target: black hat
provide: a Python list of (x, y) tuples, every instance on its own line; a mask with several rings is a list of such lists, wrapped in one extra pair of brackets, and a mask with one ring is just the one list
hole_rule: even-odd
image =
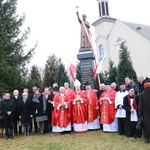
[(59, 88), (55, 87), (54, 86), (53, 91), (59, 91)]
[(88, 80), (85, 84), (85, 86), (91, 85)]

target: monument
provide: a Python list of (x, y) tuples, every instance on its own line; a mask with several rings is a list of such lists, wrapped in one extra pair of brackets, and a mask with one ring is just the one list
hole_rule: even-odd
[[(84, 13), (82, 16), (82, 20), (80, 19), (78, 9), (77, 12), (76, 12), (78, 20), (81, 26), (81, 37), (79, 53), (77, 54), (77, 58), (80, 62), (81, 81), (81, 87), (84, 91), (85, 87), (85, 83), (88, 81), (91, 85), (94, 90), (94, 79), (93, 75), (94, 63), (95, 57), (92, 46), (91, 38), (91, 34), (89, 29), (90, 27), (89, 23), (86, 19), (86, 15)], [(77, 9), (79, 8), (77, 7), (76, 7)]]

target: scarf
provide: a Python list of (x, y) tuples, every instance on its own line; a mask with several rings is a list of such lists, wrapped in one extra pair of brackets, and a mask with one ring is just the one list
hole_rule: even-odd
[(38, 98), (42, 95), (40, 94), (36, 95), (35, 93), (33, 96), (33, 102), (37, 103), (41, 103), (40, 102)]
[(46, 109), (46, 99), (44, 94), (43, 96), (43, 110), (45, 113)]
[[(134, 109), (137, 110), (138, 108), (137, 109), (136, 98), (134, 94), (133, 97), (133, 104), (132, 104)], [(130, 105), (130, 101), (131, 97), (132, 96), (128, 95), (128, 102)], [(130, 107), (131, 109), (131, 104)]]

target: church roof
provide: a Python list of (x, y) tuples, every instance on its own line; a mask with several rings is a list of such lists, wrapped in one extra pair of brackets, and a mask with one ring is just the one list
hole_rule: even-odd
[(115, 22), (117, 19), (110, 17), (104, 17), (100, 18), (93, 23), (91, 24), (94, 26), (96, 26), (101, 23), (105, 21), (106, 22), (110, 22), (115, 23)]
[[(141, 36), (147, 40), (150, 41), (150, 25), (145, 25), (141, 24), (133, 23), (122, 21), (121, 22), (127, 26)], [(92, 24), (93, 26), (97, 26), (99, 24), (103, 22), (110, 22), (115, 23), (118, 19), (110, 17), (102, 17), (100, 18), (93, 23)]]
[(139, 24), (135, 23), (125, 22), (122, 21), (122, 23), (123, 23), (133, 30), (147, 40), (150, 41), (150, 26), (148, 25)]

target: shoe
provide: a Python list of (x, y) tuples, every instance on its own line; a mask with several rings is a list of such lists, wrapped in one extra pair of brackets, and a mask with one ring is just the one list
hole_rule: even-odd
[(6, 140), (10, 139), (9, 138), (9, 136), (6, 136)]
[(24, 136), (27, 136), (27, 133), (25, 131)]
[(29, 132), (28, 133), (27, 131), (26, 136), (29, 136)]
[(147, 143), (150, 143), (150, 140), (149, 139), (145, 139), (146, 144)]
[(10, 136), (10, 139), (13, 139), (13, 136)]

